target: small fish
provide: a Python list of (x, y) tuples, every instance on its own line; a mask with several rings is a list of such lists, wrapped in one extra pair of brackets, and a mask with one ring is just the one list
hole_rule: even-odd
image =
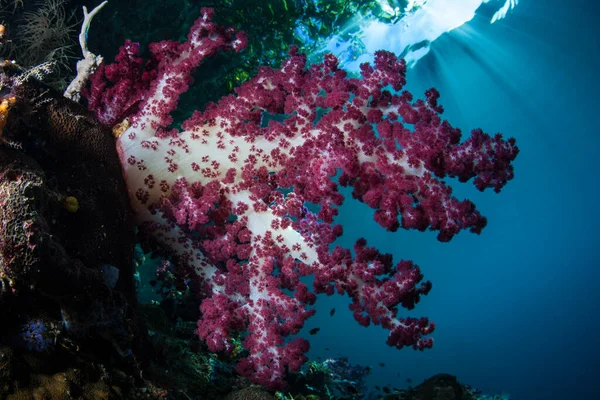
[(388, 386), (384, 386), (383, 389), (383, 391), (387, 394), (391, 393), (390, 388)]
[(334, 309), (336, 308), (332, 308), (330, 311), (330, 316), (334, 316), (336, 310)]
[(150, 279), (149, 284), (154, 287), (155, 285), (156, 287), (157, 281), (155, 280), (151, 280)]
[(326, 351), (330, 351), (330, 350), (327, 346), (325, 349)]
[(412, 381), (412, 379), (411, 378), (407, 378), (406, 381), (407, 383), (411, 383)]
[(314, 328), (310, 330), (309, 333), (310, 335), (314, 335), (321, 330), (319, 329), (321, 328)]
[(385, 367), (385, 363), (381, 362), (379, 364), (380, 367)]
[(376, 390), (379, 391), (382, 389), (378, 386), (375, 386)]

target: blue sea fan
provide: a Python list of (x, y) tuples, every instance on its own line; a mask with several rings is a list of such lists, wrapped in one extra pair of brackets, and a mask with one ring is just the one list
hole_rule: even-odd
[(29, 351), (33, 351), (40, 352), (45, 350), (53, 343), (52, 339), (48, 338), (47, 333), (47, 329), (44, 323), (40, 320), (33, 320), (23, 325), (22, 329), (21, 338), (23, 341), (25, 346)]

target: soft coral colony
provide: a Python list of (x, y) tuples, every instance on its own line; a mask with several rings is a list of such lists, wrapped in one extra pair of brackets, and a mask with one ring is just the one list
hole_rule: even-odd
[[(518, 152), (514, 139), (504, 140), (500, 134), (492, 137), (476, 129), (461, 143), (461, 132), (442, 119), (437, 90), (427, 90), (425, 100), (416, 100), (404, 90), (406, 65), (392, 53), (379, 51), (373, 65), (361, 65), (361, 78), (349, 78), (330, 54), (319, 64), (307, 66), (305, 57), (294, 48), (279, 70), (264, 68), (232, 94), (194, 114), (181, 126), (183, 130), (169, 129), (179, 96), (188, 89), (194, 68), (206, 58), (222, 51), (243, 49), (246, 37), (212, 22), (212, 10), (204, 9), (183, 44), (167, 41), (151, 44), (149, 61), (138, 58), (138, 44), (127, 42), (120, 50), (115, 63), (99, 67), (86, 94), (90, 108), (103, 123), (119, 127), (117, 145), (129, 193), (144, 240), (169, 251), (180, 284), (192, 286), (202, 300), (197, 332), (212, 351), (231, 351), (233, 333), (246, 332), (243, 345), (250, 353), (238, 365), (238, 372), (267, 387), (276, 388), (283, 385), (286, 371), (297, 371), (305, 361), (309, 342), (300, 338), (288, 339), (300, 331), (306, 319), (315, 312), (309, 308), (318, 293), (349, 295), (355, 319), (365, 327), (372, 322), (390, 331), (387, 342), (391, 347), (431, 348), (434, 325), (425, 318), (404, 318), (398, 315), (399, 306), (410, 310), (431, 288), (416, 265), (406, 260), (394, 265), (390, 255), (382, 254), (359, 238), (352, 251), (333, 245), (344, 229), (332, 222), (344, 200), (338, 186), (352, 186), (352, 196), (374, 209), (374, 218), (385, 230), (410, 229), (437, 231), (440, 241), (447, 241), (463, 229), (479, 234), (487, 221), (469, 200), (457, 200), (442, 179), (455, 176), (461, 183), (472, 179), (478, 190), (493, 188), (497, 193), (513, 176), (512, 163)], [(299, 279), (304, 276), (314, 277), (312, 291)], [(318, 212), (310, 212), (306, 205), (318, 205)]]

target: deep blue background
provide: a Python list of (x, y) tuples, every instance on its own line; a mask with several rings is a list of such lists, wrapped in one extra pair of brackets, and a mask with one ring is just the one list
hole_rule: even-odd
[[(405, 387), (407, 377), (415, 383), (435, 373), (446, 372), (457, 375), (461, 381), (489, 391), (510, 393), (512, 399), (595, 399), (600, 372), (599, 327), (600, 256), (597, 250), (600, 206), (599, 152), (598, 67), (600, 63), (598, 8), (594, 1), (522, 0), (516, 9), (500, 22), (488, 24), (492, 11), (483, 6), (473, 21), (433, 42), (432, 50), (408, 75), (408, 88), (418, 95), (432, 85), (440, 90), (447, 120), (467, 132), (475, 127), (516, 137), (521, 151), (515, 164), (516, 178), (499, 194), (477, 192), (470, 184), (453, 183), (457, 197), (470, 197), (490, 222), (480, 237), (464, 232), (445, 245), (436, 241), (434, 234), (414, 232), (386, 233), (372, 221), (372, 211), (357, 203), (345, 205), (340, 220), (346, 226), (343, 244), (350, 247), (356, 238), (364, 236), (383, 251), (393, 253), (396, 259), (413, 259), (434, 284), (431, 294), (418, 305), (414, 315), (427, 315), (437, 323), (434, 348), (425, 352), (399, 351), (385, 345), (387, 333), (378, 327), (359, 328), (348, 310), (346, 297), (321, 298), (316, 316), (307, 323), (306, 330), (319, 326), (322, 330), (315, 336), (310, 336), (313, 356), (349, 355), (352, 362), (375, 367), (369, 383)], [(334, 317), (329, 316), (330, 307), (338, 308)]]

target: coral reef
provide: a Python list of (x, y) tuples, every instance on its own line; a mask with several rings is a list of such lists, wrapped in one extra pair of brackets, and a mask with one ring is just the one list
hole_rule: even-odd
[[(184, 42), (165, 41), (149, 44), (149, 60), (144, 60), (139, 44), (127, 40), (112, 64), (104, 63), (94, 73), (85, 94), (89, 111), (35, 79), (49, 72), (47, 63), (24, 69), (7, 60), (0, 63), (0, 319), (0, 397), (13, 398), (174, 398), (247, 398), (272, 398), (273, 390), (289, 387), (298, 399), (359, 398), (370, 368), (351, 365), (344, 357), (311, 364), (304, 370), (309, 341), (295, 336), (309, 317), (317, 294), (347, 294), (357, 323), (380, 325), (389, 331), (387, 343), (396, 348), (430, 349), (435, 325), (426, 318), (402, 317), (401, 308), (411, 310), (432, 287), (412, 261), (396, 262), (359, 238), (352, 249), (332, 246), (344, 229), (333, 222), (345, 200), (339, 187), (352, 187), (352, 197), (374, 209), (374, 220), (386, 230), (408, 229), (437, 231), (439, 241), (448, 241), (464, 229), (479, 234), (488, 222), (471, 201), (455, 199), (446, 178), (472, 182), (477, 189), (500, 191), (513, 177), (512, 163), (519, 152), (514, 140), (475, 129), (467, 139), (443, 118), (437, 90), (431, 89), (418, 101), (405, 89), (406, 63), (387, 51), (376, 52), (374, 65), (362, 65), (360, 77), (349, 77), (331, 54), (312, 66), (294, 46), (279, 69), (261, 68), (232, 94), (197, 111), (176, 130), (173, 117), (180, 96), (188, 90), (196, 66), (228, 50), (233, 58), (249, 43), (246, 35), (213, 22), (213, 11), (205, 8)], [(137, 303), (134, 252), (136, 227), (147, 257), (156, 259), (161, 301), (140, 308)], [(423, 399), (439, 395), (468, 399), (460, 384), (436, 377), (435, 391), (422, 386)], [(264, 51), (254, 38), (250, 54)], [(47, 7), (61, 7), (63, 0), (51, 0)], [(300, 279), (313, 276), (312, 290)]]
[[(4, 352), (4, 362), (25, 366), (24, 358), (39, 360), (28, 367), (12, 369), (9, 375), (16, 381), (2, 380), (1, 391), (15, 389), (14, 382), (21, 382), (19, 390), (24, 390), (33, 377), (42, 373), (54, 382), (72, 366), (58, 360), (78, 360), (69, 353), (80, 351), (83, 358), (92, 354), (97, 363), (112, 361), (132, 377), (140, 373), (133, 351), (143, 338), (137, 329), (134, 307), (136, 303), (133, 270), (134, 229), (128, 200), (112, 135), (79, 105), (68, 100), (10, 62), (3, 62), (0, 72), (0, 84), (4, 98), (12, 98), (13, 106), (7, 111), (0, 149), (0, 236), (0, 341), (16, 349), (23, 348), (25, 352)], [(107, 264), (118, 270), (118, 280), (111, 286), (101, 270)], [(37, 368), (38, 362), (44, 362), (44, 370)], [(33, 356), (27, 349), (40, 353)]]

